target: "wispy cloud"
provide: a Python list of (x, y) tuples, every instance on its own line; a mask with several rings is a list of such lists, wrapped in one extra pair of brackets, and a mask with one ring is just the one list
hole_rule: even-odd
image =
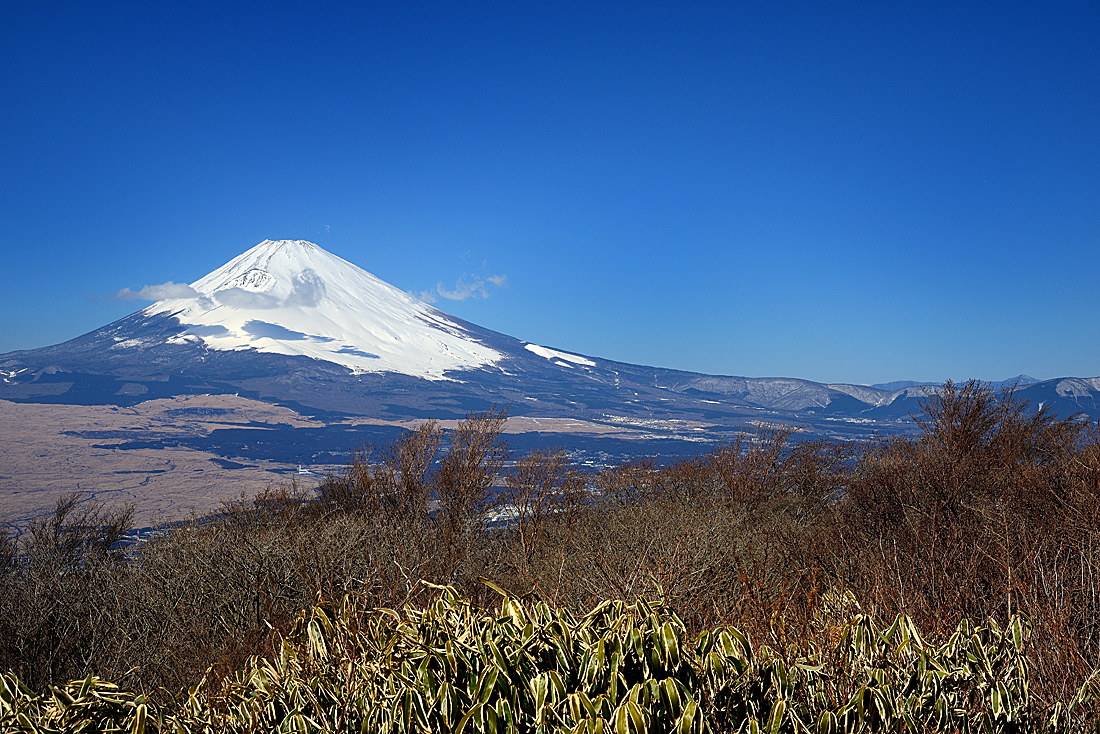
[(259, 293), (248, 291), (238, 287), (234, 287), (214, 292), (213, 297), (218, 303), (233, 308), (248, 309), (252, 310), (277, 308), (280, 304), (276, 297), (267, 293)]
[(313, 269), (307, 269), (294, 276), (292, 283), (292, 291), (289, 297), (284, 301), (282, 305), (295, 306), (317, 306), (325, 296), (325, 284), (318, 274)]
[(493, 288), (507, 287), (507, 276), (504, 274), (487, 276), (483, 278), (476, 275), (472, 276), (464, 274), (456, 283), (453, 289), (448, 289), (441, 281), (436, 287), (435, 292), (440, 296), (447, 299), (460, 301), (470, 298), (480, 298), (484, 299), (490, 297)]
[(200, 294), (187, 284), (180, 284), (169, 281), (163, 284), (145, 286), (136, 291), (125, 287), (112, 297), (117, 300), (148, 300), (153, 301), (180, 298), (197, 298)]

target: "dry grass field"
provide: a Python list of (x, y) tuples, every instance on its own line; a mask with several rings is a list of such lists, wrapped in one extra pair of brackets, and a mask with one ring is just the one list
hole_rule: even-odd
[[(118, 450), (110, 447), (134, 439), (208, 434), (212, 429), (250, 424), (289, 424), (302, 427), (322, 425), (305, 419), (288, 409), (242, 398), (223, 396), (187, 396), (147, 401), (133, 407), (26, 404), (0, 401), (0, 523), (19, 526), (52, 512), (58, 498), (78, 490), (112, 508), (134, 502), (136, 509), (135, 523), (141, 528), (156, 521), (216, 510), (224, 498), (244, 492), (250, 495), (274, 482), (282, 481), (290, 465), (271, 462), (250, 462), (255, 468), (225, 469), (214, 463), (212, 454), (184, 448)], [(212, 409), (204, 416), (201, 409)]]
[[(228, 458), (184, 447), (121, 450), (110, 447), (137, 440), (209, 435), (215, 429), (279, 424), (320, 429), (326, 424), (302, 416), (290, 409), (230, 395), (198, 395), (146, 401), (130, 407), (14, 403), (0, 400), (0, 525), (19, 528), (52, 512), (58, 498), (79, 491), (112, 509), (134, 503), (136, 527), (146, 527), (159, 521), (219, 510), (222, 500), (253, 494), (271, 485), (286, 482), (295, 465), (276, 461), (247, 461), (244, 468), (225, 469), (214, 460)], [(533, 432), (597, 435), (623, 435), (632, 432), (628, 428), (560, 418), (515, 417), (508, 419), (504, 432), (511, 434)], [(349, 425), (388, 425), (414, 429), (423, 421), (395, 422), (358, 417)], [(339, 471), (343, 465), (313, 466), (313, 471)], [(452, 429), (459, 421), (442, 421), (440, 426)]]

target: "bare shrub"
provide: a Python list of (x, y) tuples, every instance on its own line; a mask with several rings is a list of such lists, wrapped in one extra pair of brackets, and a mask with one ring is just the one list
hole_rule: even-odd
[(1034, 410), (1010, 388), (998, 395), (973, 380), (960, 386), (949, 382), (922, 402), (922, 415), (916, 417), (923, 433), (915, 439), (894, 439), (875, 444), (862, 452), (822, 551), (822, 562), (842, 583), (886, 615), (903, 611), (931, 630), (949, 630), (961, 618), (1006, 620), (1015, 611), (1025, 611), (1036, 623), (1038, 670), (1043, 670), (1037, 694), (1051, 697), (1098, 665), (1096, 628), (1100, 621), (1092, 579), (1097, 562), (1094, 458), (1097, 437), (1076, 420), (1054, 418), (1047, 409)]
[(98, 661), (110, 654), (108, 649), (121, 622), (124, 605), (119, 580), (125, 573), (125, 559), (119, 543), (132, 526), (133, 506), (111, 511), (80, 492), (59, 498), (51, 517), (33, 522), (19, 542), (5, 540), (3, 551), (5, 586), (0, 612), (8, 628), (0, 645), (1, 666), (16, 671), (30, 685), (38, 688), (87, 675)]
[(501, 468), (510, 455), (507, 445), (500, 437), (505, 424), (507, 409), (491, 407), (488, 411), (471, 414), (447, 435), (451, 446), (441, 460), (434, 477), (435, 488), (438, 496), (440, 518), (446, 533), (461, 534), (469, 524), (483, 515), (494, 504), (490, 490)]
[(654, 496), (659, 485), (657, 464), (653, 457), (640, 457), (623, 462), (598, 474), (595, 481), (595, 488), (601, 501), (622, 505), (634, 504)]
[(569, 512), (568, 520), (572, 520), (579, 508), (579, 497), (584, 485), (583, 479), (570, 464), (568, 456), (562, 448), (549, 451), (536, 450), (516, 461), (514, 466), (505, 475), (507, 490), (505, 500), (515, 511), (515, 532), (526, 554), (530, 552), (544, 522), (561, 512)]
[(754, 505), (776, 496), (785, 489), (784, 484), (792, 458), (789, 440), (796, 430), (788, 427), (759, 426), (750, 437), (740, 432), (733, 441), (720, 445), (709, 457), (712, 465), (721, 481), (729, 502)]
[(319, 484), (316, 490), (321, 511), (339, 511), (347, 513), (369, 512), (377, 510), (378, 500), (375, 484), (375, 472), (371, 465), (371, 459), (374, 452), (373, 447), (364, 445), (358, 449), (353, 450), (351, 459), (339, 475), (328, 474)]
[[(436, 538), (442, 557), (441, 577), (447, 579), (447, 583), (457, 583), (464, 565), (481, 544), (490, 511), (500, 502), (492, 488), (502, 467), (511, 454), (502, 436), (508, 409), (491, 407), (487, 411), (471, 414), (447, 434), (449, 448), (432, 474), (433, 488), (437, 503)], [(471, 592), (476, 593), (481, 590), (474, 587)]]
[(578, 611), (607, 598), (658, 597), (672, 606), (692, 629), (733, 622), (770, 636), (776, 616), (790, 613), (796, 603), (800, 617), (808, 617), (818, 585), (818, 570), (809, 553), (814, 527), (846, 473), (845, 452), (817, 444), (787, 448), (787, 432), (764, 433), (766, 441), (748, 442), (736, 449), (725, 445), (720, 452), (659, 467), (652, 459), (634, 459), (599, 473), (592, 481), (596, 493), (569, 524), (560, 514), (543, 518), (537, 534), (516, 524), (509, 535), (511, 566), (521, 572), (510, 582), (517, 591), (533, 587), (539, 597)]
[(436, 421), (427, 421), (411, 431), (405, 431), (391, 444), (376, 452), (372, 447), (364, 446), (353, 453), (352, 459), (339, 476), (327, 476), (317, 489), (321, 507), (336, 509), (346, 512), (367, 512), (375, 515), (384, 513), (400, 524), (406, 525), (411, 521), (422, 522), (427, 515), (431, 491), (428, 479), (428, 473), (439, 451), (444, 432)]
[[(556, 543), (550, 540), (562, 531), (571, 532), (581, 511), (586, 482), (583, 473), (572, 465), (563, 448), (549, 451), (536, 450), (518, 460), (505, 476), (506, 489), (505, 502), (513, 508), (515, 515), (510, 531), (510, 540), (519, 547), (514, 560), (505, 560), (536, 588), (540, 588), (539, 581), (531, 572), (536, 553), (547, 553)], [(551, 591), (539, 590), (543, 596), (556, 601), (561, 585), (560, 573), (565, 561), (563, 556), (559, 565), (559, 577)], [(564, 555), (567, 538), (561, 542), (558, 555)]]

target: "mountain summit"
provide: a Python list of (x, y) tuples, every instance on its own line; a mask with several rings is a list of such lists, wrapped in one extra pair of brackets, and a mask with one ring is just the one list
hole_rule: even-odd
[(200, 343), (211, 350), (230, 351), (246, 350), (326, 360), (349, 368), (353, 373), (392, 372), (435, 380), (444, 379), (446, 371), (476, 368), (496, 362), (503, 356), (471, 337), (468, 332), (442, 312), (308, 241), (266, 240), (190, 285), (194, 295), (158, 301), (141, 312), (148, 316), (163, 314), (175, 317), (186, 329), (168, 341), (175, 344)]

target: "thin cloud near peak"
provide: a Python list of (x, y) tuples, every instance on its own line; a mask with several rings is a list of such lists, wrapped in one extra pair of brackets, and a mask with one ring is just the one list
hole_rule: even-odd
[(437, 284), (434, 295), (437, 294), (445, 299), (460, 301), (470, 298), (489, 298), (493, 289), (507, 286), (507, 274), (502, 274), (483, 277), (475, 275), (471, 276), (465, 274), (457, 280), (453, 289), (449, 289), (441, 282)]
[(162, 284), (144, 286), (139, 290), (135, 291), (129, 288), (124, 288), (111, 297), (116, 300), (128, 301), (133, 300), (146, 300), (155, 301), (180, 298), (197, 298), (200, 294), (189, 285), (170, 281)]

